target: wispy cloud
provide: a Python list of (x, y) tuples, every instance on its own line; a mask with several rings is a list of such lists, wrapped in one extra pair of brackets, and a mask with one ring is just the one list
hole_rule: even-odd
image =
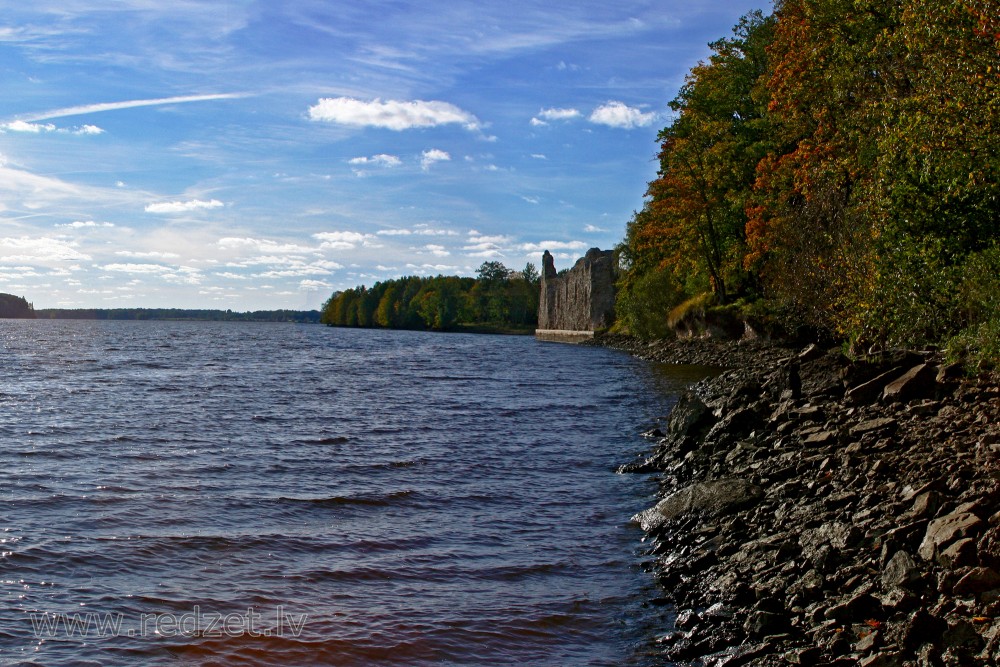
[(0, 124), (0, 133), (14, 132), (18, 133), (37, 134), (56, 132), (64, 134), (89, 135), (99, 135), (105, 132), (102, 128), (89, 124), (68, 129), (60, 128), (53, 124), (49, 123), (44, 124), (28, 122), (23, 120), (17, 120), (6, 123)]
[(223, 237), (216, 242), (219, 248), (232, 250), (248, 249), (257, 253), (290, 254), (303, 254), (314, 252), (316, 249), (293, 243), (282, 243), (270, 239), (247, 237)]
[(563, 109), (553, 108), (551, 109), (543, 109), (537, 113), (539, 114), (530, 120), (532, 125), (548, 125), (545, 121), (560, 120), (571, 120), (575, 118), (579, 118), (581, 115), (579, 109)]
[(421, 159), (421, 166), (424, 171), (429, 170), (430, 166), (438, 162), (447, 161), (451, 160), (450, 154), (445, 151), (438, 149), (431, 149), (423, 151)]
[(153, 106), (242, 98), (249, 95), (245, 93), (224, 93), (218, 94), (194, 95), (104, 103), (100, 103), (68, 107), (24, 116), (21, 120), (34, 122), (72, 116), (89, 114), (107, 111)]
[(207, 201), (195, 199), (194, 200), (165, 202), (153, 203), (146, 206), (144, 210), (148, 213), (166, 214), (187, 212), (202, 209), (211, 209), (223, 207), (225, 205), (221, 201), (214, 199)]
[(530, 253), (543, 251), (547, 249), (551, 251), (560, 250), (582, 250), (587, 248), (588, 246), (585, 242), (579, 241), (559, 242), (561, 241), (544, 241), (537, 243), (525, 243), (520, 246), (520, 250)]
[(642, 112), (639, 108), (631, 107), (619, 101), (611, 101), (596, 108), (587, 119), (592, 123), (605, 125), (613, 128), (630, 129), (649, 126), (657, 119), (658, 115), (652, 112)]
[(98, 222), (91, 220), (86, 221), (75, 221), (70, 223), (60, 224), (56, 224), (55, 227), (60, 228), (72, 228), (76, 229), (85, 228), (108, 228), (115, 227), (114, 223), (106, 222)]
[(451, 254), (444, 246), (436, 244), (428, 244), (424, 246), (425, 250), (436, 256), (441, 257), (445, 257)]
[(0, 239), (0, 259), (7, 262), (17, 262), (43, 264), (51, 262), (80, 261), (90, 260), (91, 256), (76, 250), (76, 243), (45, 237), (23, 237), (9, 237)]
[(371, 242), (374, 236), (369, 234), (351, 231), (334, 231), (328, 232), (315, 233), (311, 236), (321, 242), (320, 249), (343, 250), (352, 249), (360, 245), (365, 246), (373, 246)]
[(472, 114), (452, 104), (441, 101), (425, 101), (421, 100), (405, 101), (375, 99), (371, 101), (365, 101), (349, 97), (321, 98), (308, 112), (311, 120), (328, 122), (357, 127), (372, 127), (389, 129), (399, 131), (416, 128), (425, 128), (453, 124), (458, 124), (470, 130), (478, 130), (481, 125), (478, 119)]
[(352, 165), (385, 167), (389, 168), (398, 166), (402, 164), (401, 159), (397, 156), (385, 154), (379, 154), (369, 157), (358, 157), (350, 159), (348, 163)]
[(432, 228), (424, 225), (417, 225), (413, 228), (395, 228), (378, 230), (376, 234), (380, 236), (408, 236), (412, 235), (425, 236), (456, 236), (459, 234), (452, 230)]
[(307, 291), (328, 290), (332, 288), (332, 284), (324, 281), (312, 279), (306, 279), (299, 282), (299, 289), (303, 291)]

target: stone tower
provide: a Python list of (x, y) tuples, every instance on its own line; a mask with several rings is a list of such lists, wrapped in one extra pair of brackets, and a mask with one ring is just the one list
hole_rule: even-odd
[(545, 337), (559, 337), (561, 332), (571, 338), (583, 338), (592, 337), (594, 332), (609, 327), (614, 320), (615, 282), (616, 274), (613, 251), (592, 248), (563, 276), (557, 275), (552, 255), (546, 250), (543, 255), (537, 335)]

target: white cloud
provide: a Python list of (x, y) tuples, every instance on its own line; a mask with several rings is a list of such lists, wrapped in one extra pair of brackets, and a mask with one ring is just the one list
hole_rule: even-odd
[(504, 253), (499, 249), (487, 249), (468, 253), (466, 254), (470, 257), (481, 258), (487, 259), (492, 258), (501, 258), (505, 257)]
[(6, 123), (0, 124), (0, 133), (13, 132), (37, 134), (43, 133), (54, 132), (65, 134), (86, 135), (98, 135), (105, 132), (102, 128), (92, 125), (85, 125), (69, 129), (60, 129), (56, 125), (49, 123), (44, 124), (28, 122), (23, 120), (16, 120)]
[(473, 230), (469, 232), (469, 242), (472, 243), (505, 244), (509, 244), (513, 241), (512, 237), (504, 235), (484, 235), (477, 231)]
[(176, 213), (185, 212), (202, 209), (212, 209), (219, 208), (224, 206), (223, 202), (215, 199), (208, 201), (193, 199), (195, 200), (153, 203), (146, 206), (144, 210), (149, 213)]
[(424, 264), (420, 265), (412, 264), (406, 264), (406, 268), (413, 270), (419, 275), (425, 274), (429, 271), (444, 272), (456, 272), (461, 267), (439, 264)]
[(139, 263), (114, 263), (100, 266), (100, 268), (106, 271), (148, 275), (169, 273), (173, 270), (169, 267), (157, 264)]
[(564, 121), (573, 119), (581, 116), (581, 112), (573, 108), (550, 108), (540, 110), (539, 114), (531, 119), (530, 124), (534, 127), (540, 127), (549, 125), (548, 121)]
[(580, 250), (585, 249), (589, 246), (585, 242), (579, 241), (559, 242), (561, 241), (544, 241), (537, 243), (526, 243), (521, 245), (520, 249), (525, 252), (539, 252), (547, 249), (551, 251), (560, 250)]
[(101, 128), (94, 125), (86, 124), (73, 130), (74, 134), (87, 135), (96, 135), (103, 134), (105, 131)]
[(349, 97), (320, 98), (316, 105), (309, 108), (309, 119), (357, 127), (375, 127), (401, 131), (407, 129), (433, 127), (451, 124), (459, 124), (469, 130), (478, 130), (481, 124), (474, 115), (446, 102), (415, 100), (411, 101), (383, 100), (377, 98), (369, 102)]
[(457, 232), (450, 230), (431, 228), (417, 224), (413, 229), (407, 229), (403, 228), (399, 229), (384, 229), (376, 231), (376, 235), (383, 236), (409, 236), (413, 235), (422, 236), (458, 236)]
[(397, 167), (402, 164), (401, 159), (397, 156), (385, 154), (379, 154), (369, 157), (356, 157), (347, 162), (352, 165), (371, 166), (387, 168)]
[(26, 122), (22, 120), (18, 120), (0, 125), (0, 130), (5, 131), (27, 133), (32, 133), (51, 132), (57, 129), (55, 125), (49, 124), (42, 124)]
[(568, 120), (579, 117), (581, 113), (580, 111), (574, 108), (551, 108), (541, 110), (538, 115), (542, 119), (550, 121), (557, 120)]
[(315, 252), (314, 248), (288, 243), (281, 243), (268, 239), (260, 239), (248, 237), (225, 237), (218, 240), (217, 244), (220, 248), (227, 249), (239, 249), (244, 248), (253, 250), (259, 252), (281, 254), (298, 254)]
[(323, 281), (311, 279), (301, 280), (299, 284), (299, 289), (303, 291), (308, 291), (327, 290), (332, 289), (333, 286), (329, 283)]
[(272, 268), (271, 270), (256, 274), (252, 277), (261, 278), (282, 278), (299, 277), (315, 275), (331, 275), (334, 271), (342, 269), (344, 265), (328, 260), (320, 260), (309, 262), (294, 259), (279, 268)]
[(540, 203), (540, 198), (533, 196), (521, 196), (521, 199), (528, 203), (536, 205)]
[(547, 160), (547, 156), (543, 154), (531, 154), (532, 159)]
[(353, 249), (359, 245), (373, 247), (371, 241), (374, 237), (373, 235), (350, 231), (334, 231), (332, 232), (323, 232), (314, 234), (311, 236), (321, 242), (320, 248), (325, 249), (340, 250)]
[(648, 126), (656, 120), (657, 114), (652, 112), (644, 113), (639, 108), (631, 107), (619, 101), (611, 101), (595, 109), (589, 117), (590, 122), (616, 128), (629, 129)]
[(452, 160), (450, 154), (442, 150), (436, 149), (429, 149), (422, 152), (421, 165), (424, 170), (428, 170), (430, 166), (437, 162), (448, 161)]
[(70, 261), (84, 261), (91, 260), (90, 256), (76, 250), (75, 244), (66, 241), (44, 237), (37, 238), (25, 237), (14, 238), (9, 237), (0, 239), (0, 260), (11, 262), (40, 263)]
[(432, 254), (436, 256), (441, 257), (449, 256), (451, 253), (445, 249), (445, 247), (440, 245), (434, 244), (428, 244), (423, 247)]
[(112, 223), (108, 222), (103, 222), (99, 223), (92, 220), (87, 221), (75, 221), (70, 223), (60, 224), (56, 224), (55, 227), (60, 228), (99, 228), (97, 227), (106, 228), (111, 228), (116, 226)]
[(119, 256), (142, 259), (173, 259), (180, 258), (178, 254), (170, 252), (151, 251), (147, 252), (122, 250), (123, 251), (117, 251), (113, 254)]
[(607, 232), (608, 230), (591, 224), (585, 225), (584, 231), (588, 233), (596, 233)]

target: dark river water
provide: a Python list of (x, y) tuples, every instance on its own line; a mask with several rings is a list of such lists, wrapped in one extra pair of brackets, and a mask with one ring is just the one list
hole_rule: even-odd
[(533, 338), (352, 330), (274, 324), (56, 321), (0, 321), (0, 664), (5, 665), (655, 665), (655, 637), (670, 628), (667, 610), (644, 603), (657, 595), (651, 576), (640, 569), (641, 534), (628, 517), (654, 502), (655, 482), (643, 476), (614, 474), (614, 469), (648, 447), (638, 434), (667, 412), (679, 389), (703, 375), (697, 368), (660, 369), (615, 351), (538, 342)]

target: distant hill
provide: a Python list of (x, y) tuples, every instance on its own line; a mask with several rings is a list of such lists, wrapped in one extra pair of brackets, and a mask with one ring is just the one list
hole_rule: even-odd
[(0, 318), (32, 319), (36, 318), (36, 314), (31, 303), (22, 297), (18, 297), (10, 294), (0, 293)]
[(222, 310), (159, 308), (123, 308), (119, 309), (39, 309), (30, 316), (42, 319), (126, 320), (214, 321), (273, 322), (320, 323), (320, 312), (315, 310), (305, 311), (281, 310), (237, 312), (229, 310)]

